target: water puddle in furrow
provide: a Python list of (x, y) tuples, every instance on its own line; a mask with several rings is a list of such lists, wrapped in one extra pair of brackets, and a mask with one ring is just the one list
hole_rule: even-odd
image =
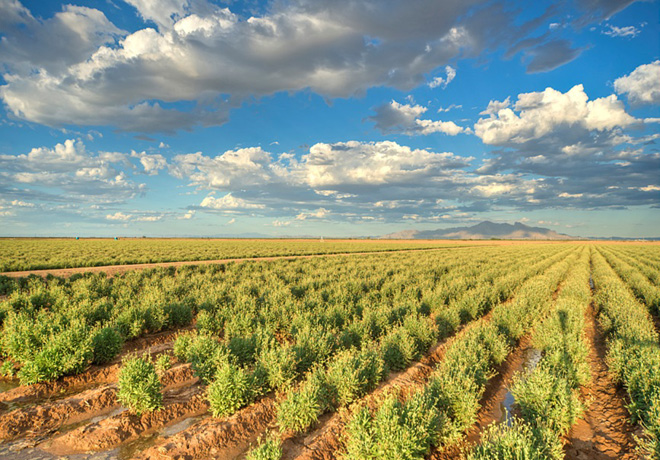
[[(520, 370), (526, 373), (528, 373), (534, 370), (542, 358), (542, 351), (534, 348), (527, 348), (523, 353), (523, 361)], [(504, 399), (500, 404), (501, 417), (499, 421), (504, 422), (508, 425), (511, 425), (513, 418), (513, 407), (515, 403), (515, 398), (511, 392), (507, 391)]]
[(100, 412), (95, 416), (89, 419), (82, 420), (78, 422), (70, 424), (64, 425), (57, 430), (57, 435), (61, 435), (74, 430), (82, 426), (97, 423), (103, 420), (120, 414), (126, 410), (125, 408), (120, 406), (109, 412)]
[(589, 282), (590, 288), (592, 291), (595, 287), (594, 281), (592, 277), (590, 275)]

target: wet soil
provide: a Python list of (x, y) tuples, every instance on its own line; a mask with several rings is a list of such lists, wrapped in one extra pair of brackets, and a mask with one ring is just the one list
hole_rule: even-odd
[(126, 442), (146, 435), (155, 433), (185, 418), (198, 416), (207, 412), (208, 406), (204, 393), (204, 389), (200, 384), (190, 387), (170, 391), (164, 395), (164, 407), (160, 410), (138, 416), (125, 411), (107, 418), (102, 418), (97, 421), (78, 428), (52, 440), (44, 449), (54, 453), (68, 454), (85, 452), (110, 450)]
[(377, 407), (382, 399), (391, 391), (395, 389), (404, 389), (409, 396), (417, 389), (421, 389), (437, 365), (444, 357), (446, 349), (456, 340), (460, 339), (465, 333), (479, 324), (490, 321), (491, 315), (490, 311), (487, 315), (468, 324), (454, 335), (436, 344), (421, 360), (402, 372), (392, 373), (371, 393), (349, 407), (331, 415), (328, 420), (309, 434), (286, 440), (283, 445), (283, 459), (313, 460), (328, 459), (336, 459), (335, 455), (342, 447), (341, 437), (345, 426), (354, 410), (365, 404), (371, 407)]
[(584, 389), (583, 397), (588, 401), (589, 406), (584, 415), (571, 430), (568, 435), (564, 451), (567, 460), (612, 460), (616, 459), (629, 460), (638, 458), (634, 451), (636, 445), (634, 436), (637, 431), (630, 423), (629, 414), (625, 407), (627, 397), (623, 388), (615, 384), (609, 374), (605, 361), (606, 347), (604, 336), (596, 323), (593, 305), (590, 305), (586, 315), (586, 331), (588, 342), (591, 348), (589, 358), (592, 376), (592, 382), (589, 387)]
[[(13, 439), (19, 436), (35, 437), (50, 433), (65, 425), (69, 425), (107, 413), (119, 407), (119, 403), (116, 398), (117, 388), (113, 383), (98, 388), (90, 390), (53, 402), (46, 403), (31, 407), (15, 409), (0, 416), (0, 440), (5, 441)], [(165, 389), (170, 389), (196, 382), (192, 369), (188, 363), (171, 368), (160, 377)]]

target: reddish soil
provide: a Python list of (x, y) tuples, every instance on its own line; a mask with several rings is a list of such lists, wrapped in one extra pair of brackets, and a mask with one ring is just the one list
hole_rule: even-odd
[(210, 458), (226, 460), (233, 459), (244, 450), (244, 444), (254, 443), (259, 435), (273, 422), (275, 415), (275, 400), (273, 396), (269, 396), (227, 418), (222, 419), (208, 418), (177, 434), (166, 439), (163, 444), (151, 447), (142, 453), (139, 458), (159, 460), (170, 459), (203, 459)]
[[(28, 408), (20, 408), (4, 414), (0, 418), (0, 440), (8, 440), (13, 439), (20, 435), (27, 436), (36, 436), (51, 432), (66, 424), (72, 424), (111, 411), (119, 406), (116, 396), (117, 390), (116, 385), (107, 385), (100, 388), (89, 390), (53, 403), (47, 403)], [(196, 380), (189, 364), (184, 364), (173, 368), (165, 372), (161, 378), (162, 383), (166, 389), (180, 386)]]
[(626, 401), (626, 395), (624, 390), (613, 382), (605, 363), (606, 349), (605, 339), (595, 321), (595, 313), (591, 305), (586, 316), (586, 333), (591, 349), (589, 359), (593, 379), (591, 385), (585, 389), (583, 396), (589, 403), (589, 407), (584, 416), (572, 429), (567, 437), (567, 443), (565, 447), (566, 460), (611, 460), (618, 459), (629, 460), (638, 458), (634, 451), (636, 443), (633, 437), (637, 430), (629, 422), (629, 414), (625, 407)]
[(206, 412), (209, 407), (204, 394), (204, 388), (198, 384), (191, 387), (170, 391), (164, 395), (164, 407), (160, 410), (138, 416), (126, 411), (116, 415), (76, 429), (65, 434), (49, 443), (46, 449), (51, 452), (69, 455), (73, 453), (109, 450), (125, 442), (146, 434), (155, 432), (182, 419), (197, 416)]
[(111, 364), (100, 366), (93, 365), (86, 371), (77, 375), (67, 376), (55, 381), (24, 386), (19, 386), (10, 390), (0, 393), (0, 409), (5, 410), (9, 407), (26, 404), (35, 404), (44, 400), (50, 400), (65, 397), (77, 392), (97, 386), (116, 382), (120, 365), (121, 359), (128, 354), (140, 351), (144, 351), (154, 358), (161, 354), (169, 352), (172, 348), (174, 338), (183, 331), (190, 330), (192, 326), (176, 331), (165, 331), (136, 339), (125, 344), (121, 354)]
[(365, 404), (376, 407), (382, 398), (395, 388), (405, 388), (407, 393), (412, 393), (414, 389), (421, 388), (437, 365), (443, 358), (446, 350), (453, 342), (463, 336), (466, 332), (480, 324), (489, 321), (491, 317), (490, 313), (481, 318), (469, 323), (453, 336), (435, 345), (421, 360), (402, 372), (392, 373), (370, 394), (353, 404), (349, 408), (339, 411), (331, 416), (328, 421), (309, 434), (285, 441), (283, 447), (285, 459), (294, 458), (304, 460), (336, 459), (335, 454), (342, 446), (341, 436), (345, 426), (354, 410)]

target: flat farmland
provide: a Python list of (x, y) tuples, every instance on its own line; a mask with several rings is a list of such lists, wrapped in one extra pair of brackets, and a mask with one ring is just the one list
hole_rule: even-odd
[[(1, 364), (0, 393), (0, 458), (278, 459), (619, 458), (660, 458), (660, 345), (658, 339), (660, 304), (660, 246), (650, 243), (413, 241), (209, 240), (178, 244), (176, 240), (0, 240), (5, 270), (56, 268), (55, 262), (82, 247), (89, 265), (249, 258), (255, 260), (126, 270), (112, 275), (81, 270), (69, 277), (0, 277)], [(257, 257), (334, 254), (343, 256), (261, 260)], [(38, 266), (36, 259), (49, 251), (54, 260)], [(96, 254), (88, 243), (111, 251)], [(69, 266), (82, 267), (75, 257)]]

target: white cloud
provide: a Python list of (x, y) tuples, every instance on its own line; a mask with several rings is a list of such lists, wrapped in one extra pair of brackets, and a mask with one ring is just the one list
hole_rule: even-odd
[(276, 220), (274, 220), (271, 225), (275, 227), (285, 227), (290, 225), (291, 223), (291, 221)]
[(452, 136), (469, 131), (451, 121), (435, 121), (418, 118), (429, 109), (420, 105), (415, 105), (401, 104), (393, 100), (391, 102), (374, 108), (375, 114), (368, 119), (375, 122), (377, 129), (384, 133), (391, 133), (400, 132), (409, 136), (418, 135), (428, 135), (434, 133), (443, 133)]
[(193, 218), (195, 214), (195, 210), (190, 210), (183, 215), (178, 218), (181, 220), (189, 220)]
[(227, 225), (231, 225), (235, 223), (236, 221), (236, 219), (234, 218), (230, 219), (226, 224)]
[(312, 218), (321, 219), (325, 217), (330, 214), (330, 211), (324, 208), (320, 208), (315, 211), (309, 212), (304, 212), (300, 213), (296, 216), (296, 220), (305, 220), (309, 218)]
[[(70, 139), (51, 147), (34, 148), (26, 154), (14, 155), (0, 155), (0, 177), (6, 185), (13, 184), (24, 188), (19, 200), (30, 194), (39, 194), (43, 200), (104, 203), (121, 202), (145, 192), (145, 184), (135, 184), (120, 168), (129, 166), (126, 154), (111, 152), (101, 152), (94, 154), (87, 151), (84, 143), (79, 140)], [(45, 195), (37, 190), (42, 187), (48, 187), (62, 191), (57, 195)]]
[(660, 59), (648, 64), (641, 65), (628, 75), (618, 78), (614, 83), (614, 88), (618, 94), (626, 94), (629, 100), (633, 104), (660, 104)]
[[(117, 29), (100, 10), (69, 5), (50, 19), (36, 19), (16, 0), (2, 2), (3, 21), (20, 25), (6, 29), (1, 47), (0, 60), (7, 68), (0, 94), (9, 113), (18, 118), (56, 127), (67, 125), (111, 125), (125, 131), (165, 132), (226, 123), (230, 109), (253, 97), (308, 90), (327, 98), (350, 97), (374, 87), (388, 87), (407, 91), (424, 84), (429, 75), (443, 68), (447, 76), (434, 78), (430, 86), (445, 87), (455, 76), (455, 69), (447, 64), (453, 59), (479, 56), (483, 51), (504, 48), (532, 33), (538, 17), (525, 22), (499, 5), (484, 5), (484, 1), (450, 2), (360, 1), (343, 0), (331, 3), (320, 1), (272, 2), (262, 12), (246, 19), (205, 0), (127, 0), (148, 24), (130, 33)], [(559, 39), (532, 50), (530, 68), (555, 68), (580, 53)], [(194, 109), (171, 109), (169, 102), (196, 101)], [(450, 129), (445, 125), (426, 126), (434, 132)]]
[(140, 162), (144, 169), (144, 172), (149, 175), (157, 175), (159, 171), (167, 167), (167, 162), (165, 158), (160, 154), (148, 154), (144, 151), (139, 153), (132, 151), (131, 153), (131, 157), (138, 158)]
[(200, 205), (201, 207), (219, 210), (255, 209), (264, 209), (265, 205), (259, 204), (251, 203), (243, 199), (235, 197), (230, 193), (220, 198), (216, 198), (210, 195), (204, 198)]
[(565, 192), (563, 192), (558, 195), (561, 198), (579, 198), (583, 196), (583, 194), (582, 193), (572, 194)]
[(444, 90), (450, 82), (455, 78), (456, 74), (456, 70), (450, 66), (445, 66), (446, 77), (435, 77), (431, 82), (427, 83), (430, 88), (442, 87)]
[(639, 190), (647, 192), (658, 191), (660, 191), (660, 186), (654, 185), (647, 185), (647, 186), (639, 188)]
[(602, 34), (613, 37), (623, 37), (634, 38), (642, 31), (634, 26), (617, 27), (610, 24), (606, 24), (606, 29), (601, 31)]
[(117, 213), (111, 214), (106, 215), (106, 219), (116, 221), (125, 221), (123, 222), (129, 221), (132, 217), (133, 216), (118, 211)]
[(308, 154), (303, 156), (298, 172), (305, 183), (314, 188), (327, 188), (333, 190), (339, 185), (355, 184), (368, 185), (401, 184), (411, 184), (467, 166), (471, 159), (457, 156), (451, 153), (434, 153), (424, 150), (414, 149), (388, 141), (368, 143), (351, 141), (344, 143), (327, 144), (319, 143), (311, 147)]
[(439, 108), (437, 112), (440, 113), (447, 112), (454, 109), (460, 109), (464, 106), (460, 105), (452, 104), (445, 108)]
[(506, 104), (491, 101), (487, 110), (491, 114), (489, 118), (481, 118), (474, 126), (475, 133), (484, 143), (495, 145), (520, 144), (554, 134), (559, 127), (576, 127), (589, 131), (609, 131), (616, 128), (627, 127), (637, 122), (635, 118), (627, 114), (622, 103), (614, 95), (589, 101), (582, 85), (577, 85), (564, 94), (549, 87), (545, 91), (520, 94), (514, 108), (500, 108)]

